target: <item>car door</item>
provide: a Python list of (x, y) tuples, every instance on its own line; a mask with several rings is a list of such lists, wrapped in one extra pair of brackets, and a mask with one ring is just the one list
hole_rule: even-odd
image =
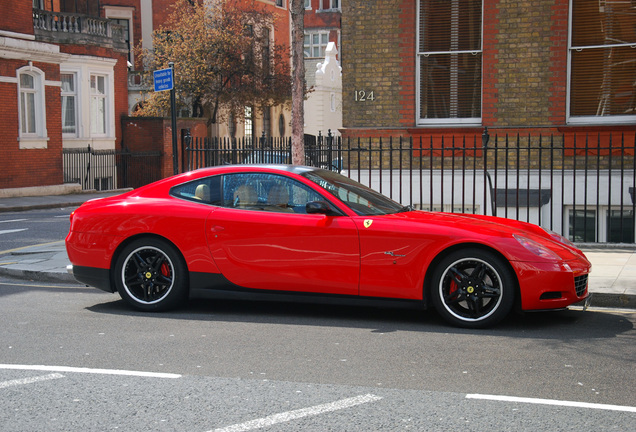
[(358, 291), (360, 258), (358, 228), (349, 216), (328, 216), (320, 214), (307, 214), (305, 208), (306, 202), (324, 200), (315, 190), (290, 177), (266, 173), (234, 173), (225, 175), (223, 179), (223, 205), (210, 214), (206, 224), (206, 229), (209, 248), (217, 266), (229, 281), (242, 287), (259, 289), (357, 295)]

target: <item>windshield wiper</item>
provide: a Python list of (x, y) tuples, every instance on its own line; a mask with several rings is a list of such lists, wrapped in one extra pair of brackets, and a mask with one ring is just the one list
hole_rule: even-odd
[(409, 212), (414, 210), (414, 208), (410, 205), (408, 205), (401, 208), (401, 209), (396, 212), (396, 213)]

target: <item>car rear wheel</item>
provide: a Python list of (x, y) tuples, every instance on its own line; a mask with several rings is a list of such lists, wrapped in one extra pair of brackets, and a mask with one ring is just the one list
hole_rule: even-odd
[(493, 253), (488, 251), (470, 248), (453, 252), (441, 261), (434, 273), (432, 289), (432, 299), (437, 311), (451, 324), (468, 328), (481, 328), (494, 325), (508, 315), (513, 305), (515, 292), (515, 279), (510, 268), (505, 261)]
[(186, 299), (188, 288), (187, 284), (188, 278), (186, 265), (177, 250), (171, 245), (165, 241), (153, 238), (137, 239), (125, 247), (119, 255), (115, 267), (115, 279), (117, 289), (123, 299), (137, 309), (145, 311), (158, 311), (172, 309), (180, 305)]

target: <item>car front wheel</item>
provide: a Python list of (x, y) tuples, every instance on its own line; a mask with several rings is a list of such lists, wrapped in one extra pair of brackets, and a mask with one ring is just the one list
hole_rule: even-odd
[(137, 239), (125, 247), (119, 255), (115, 267), (115, 279), (117, 289), (123, 299), (137, 309), (145, 311), (158, 311), (172, 309), (180, 305), (185, 299), (187, 295), (187, 268), (180, 255), (172, 245), (162, 240), (153, 238)]
[(513, 305), (515, 292), (515, 279), (510, 268), (505, 261), (493, 253), (488, 251), (477, 249), (465, 249), (453, 252), (441, 261), (434, 273), (432, 292), (432, 299), (438, 313), (451, 324), (468, 328), (481, 328), (494, 325), (508, 315)]

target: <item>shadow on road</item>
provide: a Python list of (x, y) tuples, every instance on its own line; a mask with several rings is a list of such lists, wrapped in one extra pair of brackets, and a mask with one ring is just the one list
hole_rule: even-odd
[(166, 319), (287, 325), (322, 326), (361, 328), (380, 333), (405, 332), (429, 332), (455, 334), (470, 334), (506, 337), (554, 340), (565, 340), (610, 338), (634, 329), (633, 318), (636, 313), (616, 313), (609, 310), (592, 310), (584, 311), (579, 309), (551, 312), (515, 313), (493, 328), (477, 330), (456, 328), (449, 325), (433, 310), (399, 307), (384, 307), (268, 301), (216, 299), (194, 299), (177, 311), (152, 313), (134, 311), (122, 300), (118, 299), (110, 302), (98, 304), (88, 308), (91, 312), (137, 317), (145, 319)]

